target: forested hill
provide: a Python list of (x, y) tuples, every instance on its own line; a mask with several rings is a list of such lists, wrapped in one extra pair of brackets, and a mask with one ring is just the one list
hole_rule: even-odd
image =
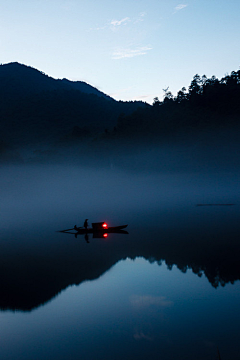
[(112, 98), (90, 85), (84, 82), (80, 81), (72, 81), (65, 79), (56, 79), (52, 78), (40, 71), (31, 67), (17, 63), (18, 62), (14, 62), (8, 64), (0, 65), (0, 83), (1, 89), (3, 89), (5, 94), (17, 95), (19, 93), (27, 95), (30, 94), (37, 94), (43, 91), (75, 90), (78, 90), (84, 93), (97, 95), (104, 98), (109, 100), (113, 100)]
[(188, 89), (182, 88), (174, 97), (170, 91), (166, 90), (163, 102), (155, 98), (152, 105), (135, 101), (129, 102), (117, 101), (83, 82), (73, 82), (66, 79), (56, 80), (35, 69), (16, 63), (0, 65), (0, 155), (8, 152), (7, 148), (19, 148), (32, 145), (36, 148), (40, 145), (56, 145), (61, 147), (67, 144), (79, 145), (89, 142), (89, 149), (95, 147), (99, 150), (106, 147), (108, 154), (112, 153), (112, 147), (124, 144), (130, 144), (134, 150), (137, 143), (141, 146), (145, 143), (149, 144), (154, 139), (158, 145), (164, 142), (175, 143), (177, 139), (183, 142), (199, 138), (201, 142), (206, 142), (205, 134), (210, 139), (216, 138), (217, 132), (230, 135), (228, 142), (234, 141), (239, 144), (240, 138), (240, 70), (235, 71), (219, 80), (214, 76), (210, 77), (195, 75)]
[(130, 114), (136, 110), (139, 106), (148, 106), (142, 102), (118, 102), (95, 88), (83, 82), (79, 81), (74, 82), (66, 79), (60, 80), (56, 80), (33, 68), (17, 63), (11, 63), (0, 66), (0, 140), (3, 140), (9, 144), (25, 144), (37, 142), (54, 141), (74, 132), (79, 136), (113, 129), (117, 122), (118, 117), (121, 113)]
[(117, 126), (118, 134), (125, 137), (142, 136), (152, 136), (166, 138), (175, 134), (191, 134), (208, 130), (215, 131), (227, 129), (235, 129), (240, 126), (240, 70), (233, 72), (219, 80), (214, 76), (207, 78), (204, 74), (203, 76), (195, 75), (188, 89), (182, 88), (175, 97), (169, 90), (165, 90), (165, 96), (162, 102), (156, 97), (151, 108), (139, 109), (132, 114), (120, 117)]

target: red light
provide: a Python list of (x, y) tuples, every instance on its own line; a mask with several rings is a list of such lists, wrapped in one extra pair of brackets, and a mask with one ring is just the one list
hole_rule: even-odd
[(105, 232), (103, 235), (104, 238), (107, 238), (108, 236), (107, 232), (106, 234)]
[(103, 228), (107, 229), (108, 227), (106, 223), (104, 222), (102, 225)]

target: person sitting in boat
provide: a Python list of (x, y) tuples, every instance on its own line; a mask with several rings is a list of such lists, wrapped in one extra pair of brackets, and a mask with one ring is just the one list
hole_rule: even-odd
[(87, 231), (88, 225), (88, 219), (85, 219), (84, 223), (84, 227)]
[(75, 225), (74, 224), (74, 228), (77, 232), (78, 231), (78, 227)]

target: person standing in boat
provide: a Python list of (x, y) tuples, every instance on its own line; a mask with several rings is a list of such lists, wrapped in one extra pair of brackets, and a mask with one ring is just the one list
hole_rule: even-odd
[(88, 227), (88, 219), (85, 219), (84, 223), (84, 227), (86, 231)]

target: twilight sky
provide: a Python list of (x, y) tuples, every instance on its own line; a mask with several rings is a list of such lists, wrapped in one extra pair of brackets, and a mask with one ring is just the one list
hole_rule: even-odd
[(0, 0), (0, 63), (19, 62), (36, 68), (55, 78), (65, 78), (85, 81), (118, 100), (141, 100), (151, 102), (156, 95), (162, 100), (163, 88), (169, 87), (174, 94), (184, 86), (188, 87), (194, 74), (222, 77), (233, 70), (238, 70), (240, 65), (240, 0), (85, 0)]

